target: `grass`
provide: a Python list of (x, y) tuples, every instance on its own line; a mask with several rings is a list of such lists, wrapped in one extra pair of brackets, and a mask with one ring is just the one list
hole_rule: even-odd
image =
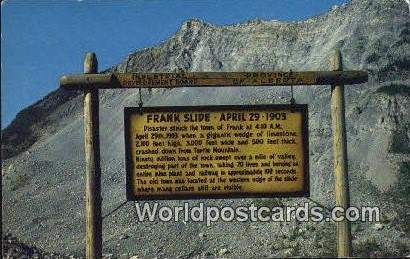
[(403, 230), (408, 236), (410, 233), (410, 215), (406, 214), (407, 215), (403, 215), (403, 217), (401, 221), (402, 223)]
[(407, 256), (410, 252), (410, 245), (405, 242), (401, 241), (397, 242), (396, 245), (398, 250), (398, 254), (399, 252), (398, 256)]
[(398, 84), (392, 83), (391, 84), (382, 86), (375, 91), (377, 92), (386, 94), (390, 96), (401, 94), (399, 95), (410, 95), (410, 86), (402, 84)]
[(377, 63), (381, 57), (380, 56), (380, 55), (376, 53), (373, 53), (369, 55), (366, 59), (367, 62), (370, 63)]
[(337, 257), (337, 249), (336, 242), (323, 242), (323, 243), (322, 250), (321, 248), (319, 255), (318, 253), (318, 257), (333, 258)]
[(363, 258), (372, 257), (373, 257), (374, 252), (382, 250), (381, 249), (381, 248), (377, 242), (374, 237), (361, 241), (360, 241), (353, 246), (353, 249), (355, 256)]
[(29, 184), (30, 180), (30, 178), (25, 174), (20, 174), (22, 175), (17, 175), (16, 178), (11, 181), (11, 187), (10, 187), (12, 191), (15, 191)]
[(332, 225), (332, 229), (318, 229), (314, 236), (314, 241), (315, 247), (318, 251), (317, 256), (319, 257), (332, 258), (337, 257), (337, 253), (336, 236), (335, 230)]
[[(410, 58), (409, 58), (405, 56), (402, 56), (398, 58), (393, 60), (389, 60), (389, 62), (385, 65), (379, 69), (380, 76), (383, 77), (394, 71), (408, 70), (408, 67), (410, 67)], [(390, 57), (385, 57), (388, 58)]]
[(410, 162), (404, 162), (400, 164), (399, 174), (399, 178), (398, 181), (397, 188), (395, 188), (395, 193), (397, 197), (401, 198), (404, 202), (405, 204), (409, 204), (410, 202)]
[(407, 134), (407, 130), (410, 126), (410, 124), (406, 124), (402, 129), (394, 131), (392, 133), (389, 145), (389, 152), (393, 153), (408, 154), (410, 153), (409, 146), (409, 140)]
[[(410, 215), (405, 208), (407, 207), (410, 202), (410, 162), (402, 162), (399, 167), (398, 180), (396, 186), (388, 193), (385, 195), (391, 197), (398, 205), (403, 204), (404, 206), (402, 210), (398, 210), (398, 216), (396, 217), (397, 221), (392, 222), (398, 225), (406, 235), (410, 235)], [(384, 219), (382, 217), (382, 222)]]
[(255, 206), (259, 207), (263, 207), (262, 206), (271, 208), (276, 207), (283, 207), (284, 205), (283, 201), (279, 198), (263, 198), (255, 201)]

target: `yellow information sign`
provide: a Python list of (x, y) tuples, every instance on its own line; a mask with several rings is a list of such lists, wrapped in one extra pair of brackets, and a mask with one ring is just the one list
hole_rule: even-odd
[(125, 136), (127, 168), (127, 200), (150, 199), (174, 199), (250, 197), (309, 196), (308, 167), (308, 154), (307, 105), (258, 105), (256, 106), (212, 106), (190, 107), (169, 107), (125, 108)]

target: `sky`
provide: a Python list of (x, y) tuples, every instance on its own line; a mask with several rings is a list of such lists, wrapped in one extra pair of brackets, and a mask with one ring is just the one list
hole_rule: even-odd
[(4, 0), (1, 5), (1, 128), (5, 128), (15, 117), (19, 111), (41, 99), (59, 86), (59, 78), (65, 74), (82, 73), (84, 53), (91, 50), (97, 54), (100, 71), (119, 63), (129, 54), (137, 50), (155, 45), (165, 40), (176, 32), (184, 21), (190, 18), (197, 18), (213, 24), (225, 25), (248, 21), (253, 19), (295, 21), (299, 21), (327, 12), (335, 5), (340, 5), (350, 0), (172, 0), (139, 0), (135, 1), (113, 0), (108, 1), (98, 0)]

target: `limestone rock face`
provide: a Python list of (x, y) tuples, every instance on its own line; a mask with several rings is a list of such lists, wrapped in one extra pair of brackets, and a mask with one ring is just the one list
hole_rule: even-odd
[[(334, 8), (326, 14), (296, 23), (258, 20), (226, 26), (212, 25), (200, 20), (187, 20), (174, 36), (159, 45), (130, 54), (124, 61), (109, 70), (128, 72), (216, 71), (330, 70), (329, 57), (332, 48), (339, 47), (343, 55), (344, 70), (368, 70), (370, 82), (345, 88), (351, 204), (355, 206), (379, 206), (383, 229), (374, 229), (374, 222), (357, 222), (353, 224), (354, 256), (401, 256), (409, 254), (410, 150), (410, 89), (410, 21), (409, 8), (405, 1), (379, 0), (354, 0), (348, 4)], [(3, 233), (10, 232), (24, 242), (35, 245), (46, 251), (83, 256), (84, 218), (84, 179), (82, 97), (80, 93), (58, 89), (37, 103), (21, 112), (8, 128), (2, 131), (3, 177)], [(169, 257), (220, 256), (221, 249), (227, 249), (226, 257), (335, 256), (335, 223), (293, 222), (216, 222), (208, 228), (205, 223), (189, 222), (138, 222), (130, 203), (103, 220), (104, 253), (118, 255), (126, 253), (141, 257)], [(103, 189), (103, 214), (107, 214), (125, 200), (125, 182), (123, 116), (123, 106), (138, 106), (138, 90), (104, 90), (100, 92), (100, 123)], [(328, 207), (334, 206), (332, 149), (329, 86), (296, 86), (295, 91), (296, 103), (309, 103), (310, 179), (311, 199)], [(164, 90), (143, 91), (144, 106), (289, 103), (290, 91), (288, 87), (244, 87), (240, 88), (187, 88)], [(283, 199), (204, 200), (206, 206), (246, 206), (252, 203), (259, 205), (293, 205), (313, 202), (304, 198)], [(160, 201), (160, 205), (183, 205), (183, 201)], [(193, 205), (201, 201), (187, 201)]]

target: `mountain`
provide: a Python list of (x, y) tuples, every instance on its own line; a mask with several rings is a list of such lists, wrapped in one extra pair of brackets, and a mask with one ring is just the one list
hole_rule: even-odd
[[(256, 20), (227, 26), (217, 26), (195, 19), (186, 21), (175, 35), (159, 45), (130, 54), (124, 61), (108, 70), (123, 72), (222, 71), (329, 70), (329, 54), (335, 46), (341, 49), (345, 70), (368, 70), (370, 79), (366, 84), (347, 86), (345, 90), (351, 206), (379, 206), (381, 213), (381, 222), (356, 222), (352, 224), (354, 256), (401, 256), (410, 254), (410, 156), (410, 118), (409, 114), (410, 72), (410, 30), (409, 7), (405, 1), (379, 0), (354, 0), (348, 4), (334, 8), (329, 12), (302, 22), (289, 22)], [(22, 111), (10, 125), (2, 131), (3, 176), (3, 232), (10, 232), (22, 241), (52, 253), (84, 255), (84, 163), (82, 101), (81, 93), (58, 89), (40, 101)], [(327, 222), (227, 222), (219, 221), (207, 227), (205, 223), (189, 222), (137, 222), (132, 201), (104, 218), (103, 223), (104, 253), (116, 256), (123, 254), (153, 257), (173, 257), (218, 256), (237, 257), (331, 256), (336, 254), (335, 224)], [(311, 199), (299, 198), (203, 200), (206, 206), (247, 206), (251, 204), (272, 206), (308, 203), (334, 207), (332, 145), (330, 121), (330, 86), (296, 86), (295, 91), (296, 103), (309, 103), (310, 181)], [(134, 89), (100, 90), (100, 136), (101, 140), (103, 215), (107, 215), (125, 200), (125, 184), (123, 106), (138, 106), (138, 91)], [(144, 106), (289, 103), (290, 92), (289, 87), (193, 88), (157, 89), (151, 92), (143, 90)], [(201, 200), (191, 201), (159, 201), (159, 205), (198, 204)]]

